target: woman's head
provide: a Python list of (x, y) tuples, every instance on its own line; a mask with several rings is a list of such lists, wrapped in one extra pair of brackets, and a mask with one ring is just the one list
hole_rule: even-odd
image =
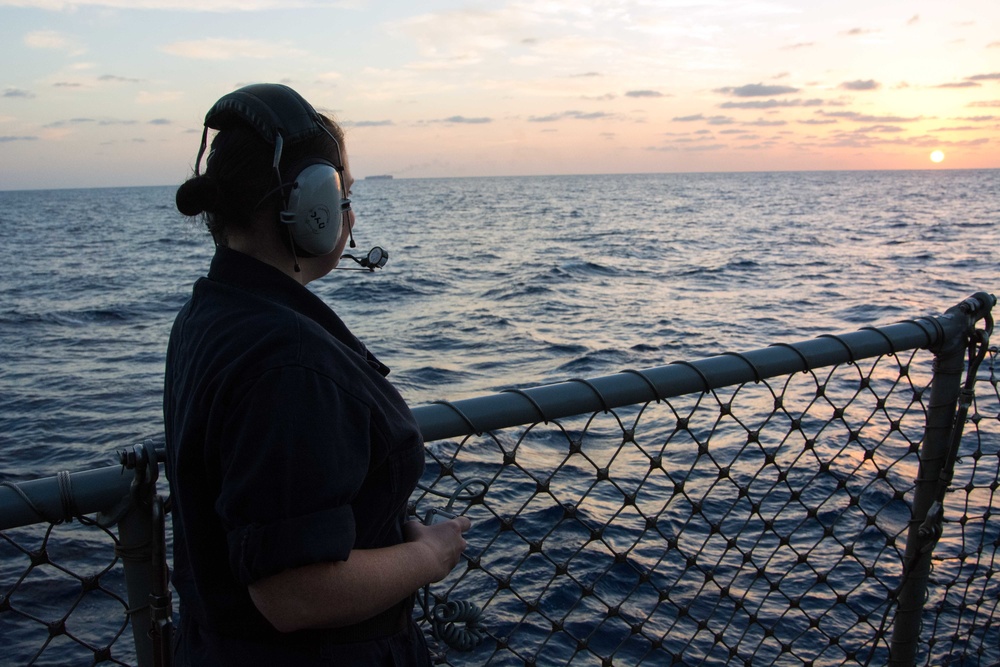
[[(177, 209), (187, 216), (203, 215), (204, 222), (217, 243), (226, 246), (231, 235), (251, 232), (254, 224), (279, 224), (279, 216), (298, 166), (311, 160), (326, 160), (338, 170), (345, 168), (344, 137), (342, 129), (330, 118), (318, 114), (290, 88), (270, 84), (257, 84), (220, 99), (206, 118), (206, 126), (220, 129), (212, 141), (203, 175), (197, 174), (179, 187), (176, 196)], [(217, 110), (226, 99), (252, 89), (256, 92), (276, 93), (280, 103), (287, 96), (316, 116), (304, 121), (296, 116), (283, 123), (281, 118), (260, 120), (273, 110), (253, 96), (249, 105), (237, 105), (236, 111), (229, 111), (220, 122)], [(280, 136), (286, 126), (304, 123), (305, 128), (316, 127), (319, 131), (300, 132), (286, 140)], [(275, 142), (281, 142), (281, 155), (277, 174), (274, 168)], [(278, 108), (278, 113), (290, 114), (300, 109)]]

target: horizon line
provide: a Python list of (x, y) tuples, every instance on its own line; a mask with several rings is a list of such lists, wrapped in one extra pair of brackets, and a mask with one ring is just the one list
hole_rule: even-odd
[[(967, 167), (957, 168), (934, 166), (936, 167), (900, 169), (825, 169), (769, 170), (689, 171), (609, 172), (545, 174), (518, 174), (450, 176), (399, 176), (386, 172), (357, 176), (356, 184), (366, 180), (435, 180), (460, 179), (546, 178), (587, 177), (670, 175), (722, 175), (745, 174), (786, 174), (809, 173), (912, 172), (964, 172), (1000, 170), (1000, 166), (996, 167)], [(141, 185), (105, 185), (0, 189), (0, 193), (76, 190), (179, 187), (183, 181), (178, 183), (151, 184)], [(368, 176), (391, 176), (391, 178), (378, 178), (368, 179)]]

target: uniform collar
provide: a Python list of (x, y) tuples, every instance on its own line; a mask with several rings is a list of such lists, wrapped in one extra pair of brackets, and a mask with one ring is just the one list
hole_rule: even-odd
[(275, 267), (243, 253), (218, 245), (208, 273), (208, 279), (245, 291), (293, 310), (317, 323), (338, 340), (364, 357), (383, 376), (389, 374), (389, 368), (380, 362), (348, 328), (334, 311), (321, 299), (305, 287)]

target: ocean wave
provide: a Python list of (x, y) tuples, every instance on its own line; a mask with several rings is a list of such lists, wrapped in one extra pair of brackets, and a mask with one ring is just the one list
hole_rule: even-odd
[(500, 302), (505, 302), (519, 300), (526, 297), (537, 299), (554, 293), (554, 290), (535, 281), (519, 280), (503, 285), (490, 288), (482, 292), (479, 296), (483, 298), (489, 299)]
[(555, 372), (567, 375), (589, 377), (598, 373), (604, 368), (625, 366), (630, 360), (628, 352), (618, 349), (591, 350), (555, 367)]
[(889, 303), (890, 304), (859, 304), (855, 306), (833, 309), (834, 316), (845, 322), (859, 324), (887, 321), (907, 314), (909, 310), (901, 305)]
[(412, 386), (441, 386), (460, 382), (474, 376), (463, 369), (448, 368), (437, 366), (423, 366), (406, 370), (393, 375), (400, 384)]
[(41, 326), (50, 325), (73, 327), (88, 327), (96, 324), (114, 326), (137, 319), (144, 314), (129, 307), (110, 307), (104, 308), (40, 312), (27, 312), (15, 309), (11, 310), (0, 311), (0, 323), (15, 325)]
[(377, 280), (369, 281), (365, 280), (350, 284), (338, 284), (332, 292), (327, 292), (321, 288), (317, 293), (322, 297), (328, 294), (335, 309), (343, 302), (382, 303), (397, 301), (434, 295), (435, 291), (430, 284), (417, 285), (415, 281), (409, 282)]

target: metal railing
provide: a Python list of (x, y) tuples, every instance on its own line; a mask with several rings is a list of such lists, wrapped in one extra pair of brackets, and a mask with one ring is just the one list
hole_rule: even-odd
[[(513, 664), (579, 665), (748, 664), (996, 664), (1000, 659), (1000, 529), (994, 517), (1000, 477), (1000, 396), (997, 389), (997, 350), (987, 345), (994, 297), (981, 292), (936, 317), (700, 360), (414, 408), (427, 442), (427, 470), (411, 504), (419, 517), (434, 506), (464, 513), (474, 521), (464, 565), (421, 594), (420, 620), (428, 627), (439, 662), (452, 665)], [(39, 643), (22, 662), (61, 662), (69, 654), (87, 656), (86, 662), (160, 664), (170, 621), (155, 464), (155, 442), (121, 451), (123, 465), (0, 487), (0, 633)], [(56, 540), (78, 543), (84, 530), (108, 536), (116, 555), (96, 571), (80, 575), (57, 556)], [(33, 608), (32, 589), (62, 578), (69, 611)], [(74, 621), (96, 600), (120, 614), (103, 613), (101, 639)], [(118, 641), (131, 623), (134, 648)]]

